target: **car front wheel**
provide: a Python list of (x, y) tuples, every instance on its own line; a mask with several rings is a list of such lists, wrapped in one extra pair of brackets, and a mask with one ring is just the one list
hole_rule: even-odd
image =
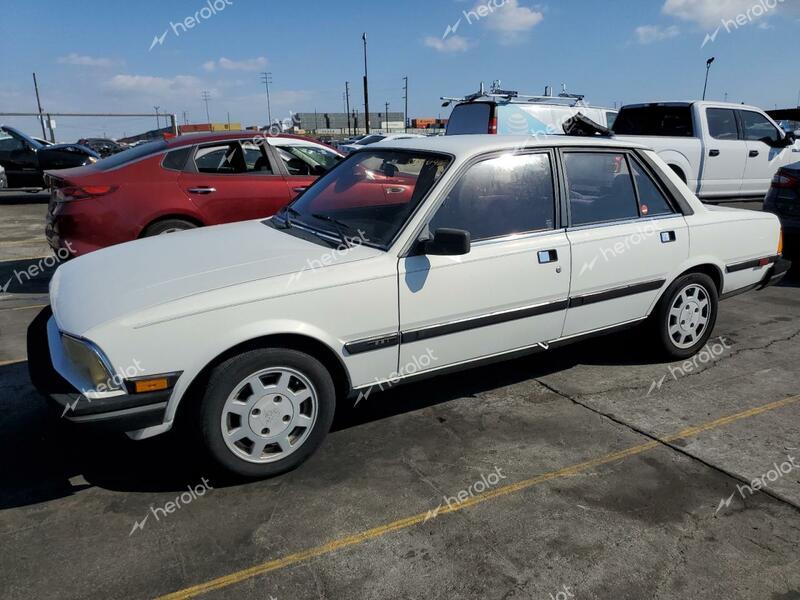
[(674, 358), (683, 359), (693, 355), (702, 348), (712, 333), (717, 318), (718, 302), (718, 294), (715, 284), (709, 276), (701, 273), (690, 273), (679, 278), (670, 285), (661, 300), (654, 316), (661, 345), (668, 355)]
[(257, 349), (232, 358), (217, 366), (212, 373), (199, 410), (201, 435), (204, 443), (214, 460), (225, 469), (245, 477), (269, 477), (291, 470), (303, 462), (319, 447), (331, 426), (335, 409), (335, 388), (329, 372), (318, 360), (304, 353), (288, 349)]

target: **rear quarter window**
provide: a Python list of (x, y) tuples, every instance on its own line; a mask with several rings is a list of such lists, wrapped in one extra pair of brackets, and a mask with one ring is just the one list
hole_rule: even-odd
[(180, 171), (184, 170), (188, 159), (191, 153), (192, 148), (190, 145), (186, 147), (180, 148), (167, 153), (162, 162), (162, 167), (166, 169)]

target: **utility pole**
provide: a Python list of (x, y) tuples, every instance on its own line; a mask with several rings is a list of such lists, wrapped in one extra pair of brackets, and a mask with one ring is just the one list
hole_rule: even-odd
[(185, 111), (182, 111), (183, 119), (184, 124), (188, 124), (188, 122), (187, 111), (183, 110)]
[(207, 119), (207, 123), (211, 126), (211, 122), (209, 110), (209, 106), (210, 94), (206, 89), (201, 92), (201, 98), (205, 104)]
[[(43, 138), (46, 138), (45, 126), (42, 112), (42, 108), (39, 95), (38, 84), (36, 74), (34, 71), (33, 76), (33, 80), (34, 84), (37, 103), (39, 115), (39, 119), (42, 131)], [(800, 101), (798, 104), (800, 105)]]
[(227, 125), (229, 132), (231, 128), (230, 114), (229, 111), (226, 111), (227, 117)]
[(158, 131), (160, 128), (159, 111), (160, 107), (161, 106), (154, 106), (155, 112), (156, 110), (157, 129)]
[[(354, 132), (351, 132), (350, 107), (350, 100), (349, 83), (347, 80), (345, 83), (346, 106), (346, 110), (348, 125), (348, 135), (354, 135)], [(800, 105), (800, 101), (798, 104)]]
[(365, 31), (362, 36), (364, 51), (364, 78), (363, 76), (364, 94), (365, 120), (366, 134), (370, 134), (369, 111), (368, 80), (367, 57), (367, 35)]
[(404, 76), (404, 97), (403, 95), (404, 102), (404, 128), (407, 133), (409, 125), (408, 108), (408, 76)]
[(353, 108), (354, 133), (354, 134), (357, 133), (358, 127), (358, 110)]
[(270, 98), (269, 86), (272, 82), (272, 72), (262, 72), (261, 75), (262, 82), (265, 84), (266, 91), (266, 95), (268, 114), (268, 127), (272, 125)]
[(315, 120), (314, 118), (315, 126), (315, 130), (314, 128), (315, 134), (318, 129), (318, 119), (317, 110), (315, 107), (314, 112)]
[(385, 102), (385, 111), (386, 129), (387, 134), (389, 131), (389, 102)]

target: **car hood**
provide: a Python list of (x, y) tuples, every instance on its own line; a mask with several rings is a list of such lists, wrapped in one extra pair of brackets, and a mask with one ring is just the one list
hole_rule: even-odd
[[(96, 251), (67, 262), (57, 269), (50, 286), (51, 303), (60, 330), (76, 335), (83, 335), (92, 328), (112, 320), (137, 314), (167, 303), (234, 286), (282, 276), (295, 276), (305, 270), (315, 270), (383, 255), (382, 251), (359, 245), (345, 251), (336, 251), (328, 245), (321, 245), (272, 228), (260, 220), (201, 228), (143, 239)], [(322, 278), (309, 276), (303, 280), (303, 288), (307, 289)]]

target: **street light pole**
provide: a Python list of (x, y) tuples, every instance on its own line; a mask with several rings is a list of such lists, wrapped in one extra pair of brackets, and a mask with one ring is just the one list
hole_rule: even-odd
[(365, 31), (362, 36), (364, 51), (364, 76), (363, 80), (364, 90), (365, 118), (365, 122), (366, 134), (370, 134), (369, 111), (368, 79), (367, 56), (367, 35)]
[(154, 106), (155, 112), (156, 112), (157, 126), (157, 130), (160, 129), (159, 111), (160, 107), (161, 106)]
[(707, 60), (706, 65), (706, 72), (705, 81), (702, 99), (705, 100), (706, 98), (706, 94), (709, 75), (711, 64), (715, 61), (715, 57), (712, 57)]

